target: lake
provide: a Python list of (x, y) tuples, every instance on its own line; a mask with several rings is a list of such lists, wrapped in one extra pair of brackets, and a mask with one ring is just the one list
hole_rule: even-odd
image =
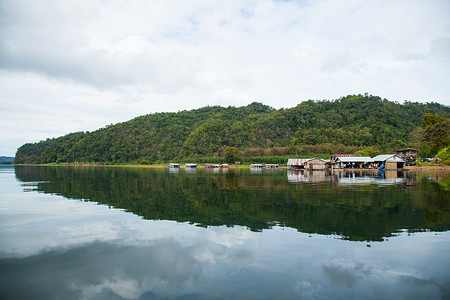
[(430, 172), (299, 172), (240, 169), (168, 169), (126, 167), (0, 166), (0, 299), (450, 299), (450, 173)]

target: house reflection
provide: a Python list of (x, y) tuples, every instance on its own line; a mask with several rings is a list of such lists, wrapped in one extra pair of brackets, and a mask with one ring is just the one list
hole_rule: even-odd
[(370, 171), (336, 171), (332, 172), (332, 181), (338, 185), (366, 185), (370, 184), (385, 185), (394, 185), (403, 183), (405, 181), (404, 172), (394, 171), (379, 171), (374, 170)]
[(302, 170), (288, 170), (287, 174), (288, 180), (288, 181), (292, 183), (307, 182), (321, 182), (329, 180), (326, 175), (327, 175), (325, 170), (316, 170), (312, 171)]
[(348, 185), (368, 185), (372, 184), (383, 185), (394, 185), (401, 184), (411, 186), (418, 184), (409, 180), (403, 171), (391, 170), (387, 171), (369, 170), (350, 170), (330, 171), (332, 172), (324, 171), (291, 170), (288, 170), (287, 174), (288, 182), (293, 183), (310, 182), (321, 182), (330, 181), (334, 184), (343, 186)]

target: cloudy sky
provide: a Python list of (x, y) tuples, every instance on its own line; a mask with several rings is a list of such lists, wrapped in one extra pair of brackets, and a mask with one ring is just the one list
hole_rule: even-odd
[(335, 99), (349, 94), (368, 93), (395, 101), (437, 102), (450, 105), (450, 2), (446, 0), (372, 0), (297, 0), (287, 1), (265, 0), (228, 0), (224, 1), (188, 0), (141, 1), (137, 0), (0, 0), (0, 155), (13, 156), (20, 145), (76, 131), (91, 131), (109, 124), (128, 120), (142, 114), (198, 108), (206, 105), (241, 106), (256, 101), (278, 108), (287, 108), (309, 99)]

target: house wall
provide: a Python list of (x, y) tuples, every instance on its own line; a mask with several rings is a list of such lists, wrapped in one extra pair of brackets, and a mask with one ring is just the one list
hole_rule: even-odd
[(385, 169), (390, 170), (398, 169), (397, 168), (397, 162), (386, 162), (385, 165)]
[(312, 170), (324, 170), (325, 168), (325, 164), (308, 164), (307, 169)]
[(320, 160), (311, 160), (307, 162), (306, 167), (307, 169), (312, 170), (324, 170), (325, 168), (325, 162)]
[(406, 158), (416, 158), (417, 156), (418, 151), (416, 150), (407, 150), (405, 151), (397, 151), (397, 155), (405, 159)]

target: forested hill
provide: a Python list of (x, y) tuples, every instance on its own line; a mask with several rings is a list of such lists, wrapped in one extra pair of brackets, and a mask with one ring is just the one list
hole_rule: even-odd
[(412, 132), (422, 124), (422, 115), (432, 113), (446, 118), (450, 118), (450, 107), (435, 103), (426, 103), (406, 102), (402, 104), (386, 100), (376, 96), (352, 95), (331, 101), (305, 101), (292, 108), (277, 110), (257, 102), (243, 107), (223, 107), (215, 106), (174, 113), (158, 113), (141, 116), (126, 122), (110, 125), (93, 132), (81, 132), (73, 133), (57, 138), (21, 146), (16, 153), (15, 163), (87, 162), (116, 163), (129, 163), (147, 161), (151, 163), (206, 156), (223, 156), (225, 147), (230, 146), (239, 148), (242, 152), (267, 148), (284, 149), (283, 154), (294, 154), (305, 145), (315, 145), (314, 150), (326, 152), (343, 149), (352, 149), (373, 146), (385, 151), (391, 151), (399, 147), (412, 146)]

